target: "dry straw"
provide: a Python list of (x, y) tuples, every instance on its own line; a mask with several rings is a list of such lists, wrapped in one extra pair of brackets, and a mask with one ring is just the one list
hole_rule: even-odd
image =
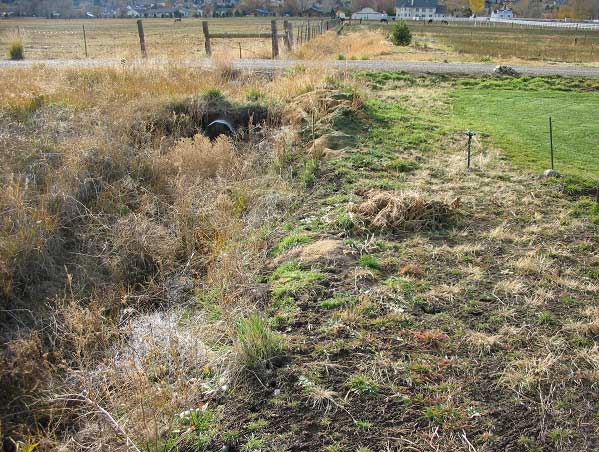
[(365, 201), (357, 205), (350, 206), (350, 211), (358, 216), (364, 224), (380, 229), (393, 231), (433, 229), (437, 229), (449, 223), (455, 219), (459, 205), (459, 199), (454, 200), (451, 204), (436, 200), (429, 200), (419, 194), (413, 193), (398, 193), (392, 192), (370, 191), (366, 196)]

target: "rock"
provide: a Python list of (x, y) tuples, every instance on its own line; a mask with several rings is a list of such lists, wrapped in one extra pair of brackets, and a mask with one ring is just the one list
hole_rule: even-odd
[(496, 67), (495, 68), (493, 72), (493, 73), (497, 75), (507, 76), (514, 77), (518, 77), (521, 75), (518, 71), (511, 67), (506, 65), (500, 65)]
[(557, 178), (561, 177), (561, 174), (557, 171), (553, 169), (549, 169), (545, 171), (544, 171), (541, 177), (544, 178), (556, 177)]

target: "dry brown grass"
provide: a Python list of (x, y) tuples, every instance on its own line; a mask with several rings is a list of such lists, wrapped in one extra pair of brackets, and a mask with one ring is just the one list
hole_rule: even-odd
[[(82, 25), (86, 26), (88, 57), (93, 59), (132, 60), (141, 57), (136, 21), (128, 19), (84, 20), (75, 19), (58, 21), (32, 18), (4, 19), (0, 24), (0, 48), (8, 49), (9, 34), (19, 26), (25, 41), (25, 51), (28, 59), (85, 59)], [(171, 18), (145, 18), (143, 20), (148, 58), (173, 61), (194, 60), (205, 57), (204, 44), (201, 21), (207, 19), (193, 18), (185, 18), (177, 24)], [(213, 56), (239, 59), (239, 44), (241, 44), (243, 58), (271, 58), (271, 39), (250, 39), (236, 40), (212, 39)], [(211, 32), (270, 32), (270, 18), (254, 17), (208, 19)], [(281, 52), (285, 55), (285, 48), (281, 45)]]
[[(279, 147), (292, 146), (296, 135), (276, 133), (269, 127), (281, 119), (281, 103), (322, 83), (326, 74), (303, 69), (296, 77), (258, 78), (242, 73), (232, 74), (226, 67), (204, 72), (147, 65), (142, 72), (123, 67), (83, 70), (42, 67), (3, 71), (0, 92), (8, 100), (0, 111), (0, 176), (4, 189), (0, 197), (0, 280), (2, 284), (3, 322), (13, 326), (2, 329), (1, 379), (6, 390), (1, 397), (3, 434), (16, 438), (34, 434), (47, 450), (60, 444), (75, 444), (95, 450), (118, 449), (133, 444), (158, 450), (166, 432), (176, 429), (178, 414), (226, 391), (239, 373), (235, 349), (237, 320), (256, 309), (256, 296), (251, 296), (266, 252), (262, 228), (283, 214), (294, 195), (288, 181), (271, 170), (276, 158), (286, 153)], [(199, 118), (216, 103), (247, 103), (246, 93), (260, 89), (270, 107), (267, 121), (239, 136), (212, 141), (201, 135), (189, 136)], [(41, 414), (48, 418), (46, 433), (32, 431), (34, 417)]]
[(324, 59), (334, 59), (340, 56), (348, 59), (373, 58), (392, 53), (394, 47), (385, 34), (379, 31), (364, 31), (348, 34), (337, 35), (336, 31), (331, 30), (301, 46), (295, 53), (298, 58), (315, 60)]
[(350, 210), (367, 225), (380, 229), (393, 231), (410, 230), (434, 229), (447, 224), (455, 219), (459, 205), (459, 199), (450, 204), (435, 200), (427, 200), (421, 195), (414, 193), (396, 193), (372, 191), (366, 194), (364, 202), (354, 206), (350, 206)]

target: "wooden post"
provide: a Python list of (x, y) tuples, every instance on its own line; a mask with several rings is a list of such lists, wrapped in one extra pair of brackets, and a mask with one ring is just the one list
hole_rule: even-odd
[(292, 23), (288, 23), (287, 33), (289, 45), (289, 49), (290, 51), (293, 50), (294, 44), (293, 28), (293, 24)]
[(146, 49), (144, 33), (142, 20), (140, 19), (138, 20), (137, 21), (138, 31), (140, 42), (142, 57), (145, 58), (147, 57), (147, 53)]
[(291, 53), (291, 45), (289, 28), (289, 22), (285, 19), (283, 23), (284, 31), (283, 39), (286, 46), (287, 51)]
[(311, 37), (311, 32), (310, 28), (311, 28), (310, 24), (310, 20), (308, 20), (306, 28), (307, 28), (307, 34), (306, 32), (307, 38), (306, 36), (306, 41), (310, 41)]
[(88, 53), (86, 37), (86, 33), (84, 24), (82, 25), (83, 31), (83, 37), (84, 41), (85, 55), (86, 59), (88, 57)]
[(206, 55), (210, 57), (212, 54), (211, 49), (210, 36), (209, 32), (208, 23), (207, 21), (202, 21), (202, 28), (204, 36), (205, 49)]
[(242, 59), (242, 51), (241, 42), (237, 43), (239, 44), (239, 58)]
[(272, 20), (271, 22), (272, 42), (272, 58), (275, 59), (279, 56), (278, 39), (276, 20)]

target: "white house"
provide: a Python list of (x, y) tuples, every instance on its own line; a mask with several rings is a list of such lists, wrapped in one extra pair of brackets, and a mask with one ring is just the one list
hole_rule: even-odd
[(141, 15), (137, 10), (132, 8), (131, 6), (127, 6), (126, 15), (128, 17), (133, 17), (138, 18), (136, 17), (141, 17)]
[(364, 8), (358, 12), (352, 13), (351, 18), (353, 20), (366, 20), (387, 21), (388, 19), (387, 13), (380, 13), (371, 8)]
[(438, 17), (437, 12), (438, 5), (436, 0), (398, 0), (396, 7), (396, 19), (431, 19)]
[(509, 8), (503, 8), (505, 9), (494, 10), (492, 11), (491, 18), (498, 19), (512, 19), (514, 16), (512, 10)]

